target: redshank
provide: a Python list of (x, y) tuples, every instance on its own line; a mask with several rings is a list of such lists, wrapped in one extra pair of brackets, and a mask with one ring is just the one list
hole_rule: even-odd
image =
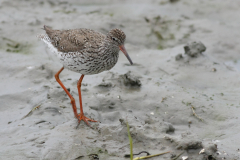
[[(99, 32), (89, 29), (82, 29), (60, 30), (54, 30), (50, 27), (44, 26), (44, 30), (46, 31), (46, 34), (40, 35), (38, 36), (42, 41), (46, 43), (51, 52), (57, 56), (63, 66), (55, 75), (56, 80), (64, 90), (67, 94), (71, 100), (73, 111), (75, 116), (78, 120), (78, 125), (82, 119), (86, 124), (90, 126), (88, 121), (93, 122), (98, 122), (85, 116), (83, 110), (82, 104), (81, 89), (81, 85), (84, 75), (88, 75), (97, 74), (104, 71), (109, 70), (114, 67), (117, 62), (119, 55), (120, 49), (125, 55), (132, 66), (133, 63), (126, 50), (124, 44), (126, 37), (125, 33), (119, 29), (112, 29), (105, 35)], [(82, 74), (77, 84), (80, 106), (80, 114), (78, 114), (76, 106), (75, 100), (63, 84), (59, 78), (60, 73), (62, 72), (64, 68), (66, 68), (72, 71), (77, 72)]]

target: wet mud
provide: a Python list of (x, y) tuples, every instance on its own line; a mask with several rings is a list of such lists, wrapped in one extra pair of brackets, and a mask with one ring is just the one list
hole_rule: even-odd
[[(88, 1), (39, 1), (13, 0), (11, 1), (0, 1), (0, 89), (0, 159), (8, 160), (31, 159), (47, 160), (58, 159), (82, 159), (119, 160), (130, 159), (123, 156), (130, 153), (126, 122), (128, 122), (133, 143), (133, 152), (138, 153), (144, 151), (153, 154), (170, 151), (170, 153), (157, 157), (151, 158), (152, 160), (165, 159), (190, 159), (201, 160), (240, 159), (239, 142), (240, 119), (239, 115), (240, 103), (239, 99), (240, 87), (239, 61), (240, 57), (239, 7), (240, 3), (234, 0), (229, 1), (217, 0), (210, 1), (186, 0), (170, 1), (166, 0), (152, 1)], [(45, 32), (41, 28), (45, 25), (58, 29), (90, 28), (106, 34), (111, 28), (121, 28), (127, 35), (125, 46), (134, 64), (131, 66), (125, 56), (120, 51), (119, 60), (114, 69), (95, 75), (84, 76), (82, 88), (83, 109), (87, 117), (95, 119), (99, 123), (91, 123), (92, 129), (82, 122), (76, 130), (77, 121), (74, 117), (70, 101), (67, 95), (55, 80), (54, 75), (62, 66), (49, 52), (44, 44), (35, 37)], [(60, 75), (60, 79), (76, 100), (79, 113), (79, 105), (77, 83), (81, 75), (64, 69)]]

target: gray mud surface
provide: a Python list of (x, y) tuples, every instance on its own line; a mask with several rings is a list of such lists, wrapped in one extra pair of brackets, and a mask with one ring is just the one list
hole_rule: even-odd
[[(218, 159), (236, 160), (240, 158), (240, 101), (239, 97), (240, 89), (240, 17), (240, 0), (213, 0), (209, 1), (189, 0), (170, 1), (166, 0), (100, 1), (60, 1), (0, 0), (0, 7), (0, 134), (0, 160), (54, 160), (95, 159), (89, 154), (97, 154), (100, 160), (125, 160), (124, 155), (130, 153), (126, 122), (128, 121), (133, 141), (133, 153), (147, 151), (152, 154), (170, 151), (172, 152), (151, 160), (164, 159), (169, 160), (184, 152), (177, 160), (185, 158), (197, 160)], [(105, 33), (113, 28), (120, 28), (126, 33), (127, 37), (125, 46), (135, 65), (131, 66), (125, 56), (121, 53), (117, 65), (111, 70), (95, 75), (85, 76), (82, 87), (83, 108), (86, 115), (102, 123), (92, 123), (93, 130), (82, 122), (76, 130), (77, 121), (74, 117), (70, 101), (67, 95), (55, 80), (54, 75), (62, 66), (51, 55), (42, 42), (37, 40), (36, 35), (43, 33), (42, 26), (47, 25), (57, 29), (91, 28)], [(65, 70), (59, 77), (76, 100), (79, 107), (77, 84), (80, 74)], [(191, 45), (189, 49), (190, 54), (185, 54), (184, 47), (194, 42), (201, 42), (206, 48), (205, 52), (203, 46)], [(22, 119), (30, 110), (41, 105), (27, 117)], [(204, 148), (204, 153), (198, 154)]]

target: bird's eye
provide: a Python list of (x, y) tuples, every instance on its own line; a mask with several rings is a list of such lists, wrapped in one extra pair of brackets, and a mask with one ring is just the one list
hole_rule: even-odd
[(116, 41), (116, 38), (112, 37), (112, 40)]

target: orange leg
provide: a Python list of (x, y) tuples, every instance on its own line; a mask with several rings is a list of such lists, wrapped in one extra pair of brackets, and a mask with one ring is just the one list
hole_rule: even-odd
[(78, 91), (79, 95), (80, 109), (80, 113), (77, 118), (78, 118), (78, 122), (79, 124), (82, 119), (86, 124), (90, 126), (91, 125), (87, 122), (89, 121), (94, 122), (98, 122), (89, 118), (85, 117), (83, 110), (82, 104), (81, 89), (81, 84), (84, 77), (84, 75), (81, 75), (81, 76), (77, 84)]
[(61, 81), (60, 82), (59, 75), (63, 70), (65, 68), (63, 67), (55, 74), (55, 78), (56, 80), (64, 90), (67, 94), (71, 100), (71, 102), (74, 114), (76, 118), (78, 117), (76, 105), (75, 100), (72, 96), (68, 91)]

